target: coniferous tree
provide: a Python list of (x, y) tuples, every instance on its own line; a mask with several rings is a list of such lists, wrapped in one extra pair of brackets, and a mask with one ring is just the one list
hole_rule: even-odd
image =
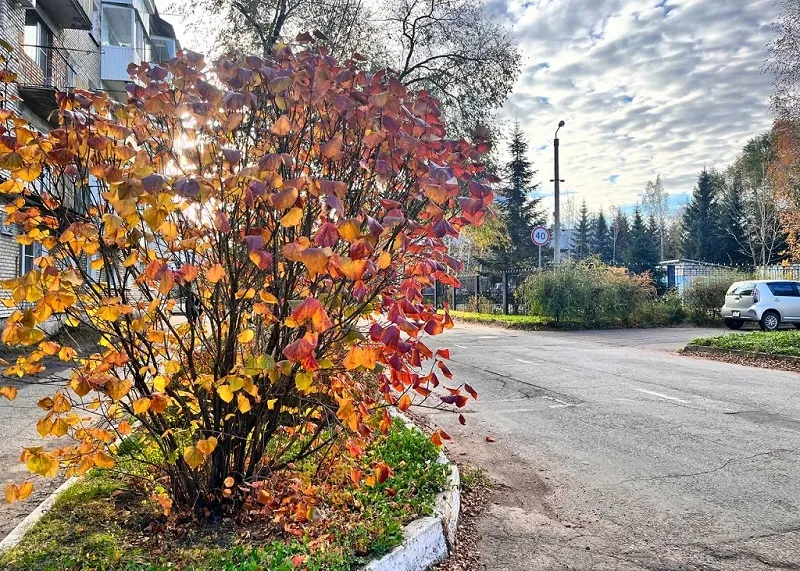
[(706, 262), (719, 262), (719, 247), (718, 243), (720, 216), (717, 194), (719, 177), (705, 169), (699, 175), (697, 184), (683, 217), (683, 257)]
[(625, 252), (625, 263), (631, 272), (640, 273), (647, 271), (653, 272), (659, 261), (659, 248), (652, 235), (644, 221), (640, 207), (637, 205), (635, 209), (633, 220), (630, 230), (630, 237), (628, 246)]
[(622, 265), (624, 262), (624, 254), (628, 246), (630, 229), (629, 228), (629, 222), (627, 217), (620, 207), (618, 208), (610, 230), (610, 237), (612, 249), (611, 263), (615, 265)]
[(491, 249), (490, 259), (485, 262), (495, 269), (509, 269), (531, 261), (537, 251), (531, 241), (531, 232), (534, 226), (544, 221), (537, 209), (540, 199), (530, 197), (539, 185), (531, 183), (536, 172), (527, 156), (528, 144), (518, 122), (516, 122), (509, 147), (511, 158), (505, 169), (505, 184), (499, 191), (498, 206), (504, 220), (508, 235), (508, 243), (497, 245)]
[(653, 248), (658, 251), (659, 262), (661, 259), (661, 245), (664, 243), (661, 236), (661, 224), (653, 213), (648, 215), (647, 228), (647, 233)]
[(592, 241), (592, 251), (600, 257), (601, 261), (607, 263), (611, 263), (613, 255), (611, 239), (609, 227), (602, 209), (598, 214), (594, 221), (594, 225)]
[(747, 240), (743, 226), (744, 214), (742, 199), (744, 193), (743, 184), (743, 175), (741, 169), (733, 167), (726, 172), (727, 183), (720, 199), (720, 222), (718, 228), (718, 239), (721, 262), (729, 264), (745, 264), (748, 260), (746, 253), (747, 245)]
[(591, 255), (591, 233), (590, 235), (591, 226), (588, 208), (584, 198), (580, 211), (578, 224), (576, 230), (576, 240), (573, 254), (576, 259), (584, 259)]

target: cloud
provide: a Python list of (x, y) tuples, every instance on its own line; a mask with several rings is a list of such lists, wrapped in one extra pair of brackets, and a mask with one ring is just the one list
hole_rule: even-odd
[(519, 120), (530, 140), (531, 156), (544, 189), (552, 175), (552, 150), (548, 147), (560, 118), (568, 124), (559, 132), (561, 177), (593, 208), (615, 204), (634, 204), (648, 181), (661, 174), (668, 192), (676, 197), (690, 195), (700, 169), (725, 166), (733, 160), (748, 139), (768, 130), (771, 124), (768, 104), (772, 78), (762, 72), (767, 45), (774, 33), (770, 24), (778, 17), (774, 0), (573, 0), (538, 0), (526, 2), (493, 0), (494, 12), (513, 26), (523, 54), (523, 69), (514, 91), (503, 111), (504, 119)]

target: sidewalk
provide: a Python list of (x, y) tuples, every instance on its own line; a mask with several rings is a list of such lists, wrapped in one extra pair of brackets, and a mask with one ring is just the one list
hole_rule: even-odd
[[(32, 475), (19, 460), (22, 446), (42, 446), (46, 448), (56, 448), (65, 442), (61, 439), (52, 438), (42, 439), (36, 431), (36, 423), (46, 413), (36, 405), (40, 398), (52, 395), (58, 387), (64, 386), (70, 368), (62, 363), (54, 363), (46, 372), (49, 376), (38, 379), (32, 378), (16, 379), (4, 377), (0, 380), (0, 384), (17, 386), (19, 392), (15, 400), (10, 402), (0, 396), (0, 485), (2, 494), (7, 483), (19, 482)], [(34, 492), (26, 500), (11, 504), (6, 503), (4, 496), (0, 496), (0, 540), (10, 531), (63, 481), (61, 477), (50, 479), (34, 476)]]

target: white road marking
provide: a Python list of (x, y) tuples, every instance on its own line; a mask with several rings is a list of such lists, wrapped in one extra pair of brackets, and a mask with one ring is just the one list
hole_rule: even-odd
[(538, 365), (540, 363), (537, 363), (522, 359), (514, 359), (517, 361), (526, 364), (534, 365)]
[(499, 337), (495, 336), (478, 336), (475, 338), (480, 339), (496, 339)]
[(553, 409), (562, 408), (574, 407), (576, 405), (572, 404), (558, 404), (554, 405), (550, 405), (549, 408)]
[(463, 349), (467, 349), (468, 347), (461, 345), (457, 344), (453, 344), (453, 346), (458, 347)]
[(660, 393), (643, 389), (638, 388), (634, 388), (634, 390), (647, 394), (669, 400), (686, 404), (691, 404), (691, 401), (689, 401), (667, 395)]

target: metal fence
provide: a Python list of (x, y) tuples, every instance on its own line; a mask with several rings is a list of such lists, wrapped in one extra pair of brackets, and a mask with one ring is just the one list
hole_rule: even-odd
[(518, 287), (530, 275), (537, 270), (515, 270), (494, 274), (471, 274), (457, 276), (461, 287), (455, 288), (438, 283), (435, 289), (431, 287), (422, 292), (427, 302), (433, 304), (440, 308), (445, 301), (455, 310), (494, 314), (526, 314), (527, 310), (524, 301), (518, 293)]

